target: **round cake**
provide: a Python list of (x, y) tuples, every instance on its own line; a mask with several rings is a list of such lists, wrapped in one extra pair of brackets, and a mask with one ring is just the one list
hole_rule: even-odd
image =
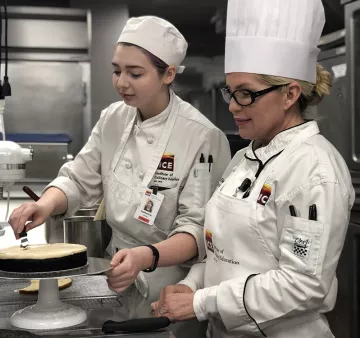
[(0, 250), (0, 270), (12, 272), (47, 272), (65, 270), (77, 268), (87, 265), (87, 250), (86, 246), (77, 244), (63, 243), (53, 243), (55, 244), (31, 245), (24, 249), (18, 246), (14, 246), (3, 249)]
[[(20, 294), (37, 294), (40, 288), (40, 281), (38, 280), (31, 280), (31, 284), (28, 286), (24, 288), (17, 290)], [(59, 290), (63, 290), (71, 286), (72, 284), (72, 279), (70, 278), (61, 278), (57, 279), (58, 284), (58, 288)], [(1, 338), (1, 334), (0, 336)]]

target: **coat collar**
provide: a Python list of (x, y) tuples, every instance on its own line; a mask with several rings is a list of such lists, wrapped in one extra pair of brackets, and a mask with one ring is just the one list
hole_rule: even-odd
[(259, 141), (253, 141), (248, 147), (246, 151), (246, 158), (251, 161), (260, 161), (264, 163), (281, 152), (290, 145), (292, 141), (296, 138), (301, 140), (305, 140), (310, 137), (317, 134), (320, 132), (316, 121), (308, 121), (299, 125), (285, 130), (277, 134), (270, 142), (267, 146), (263, 147), (259, 147)]
[(173, 108), (174, 100), (175, 93), (171, 90), (170, 91), (170, 100), (168, 106), (159, 114), (155, 116), (144, 121), (141, 120), (141, 117), (139, 112), (137, 110), (136, 124), (138, 128), (144, 128), (153, 127), (160, 124), (165, 123), (169, 115), (172, 108)]

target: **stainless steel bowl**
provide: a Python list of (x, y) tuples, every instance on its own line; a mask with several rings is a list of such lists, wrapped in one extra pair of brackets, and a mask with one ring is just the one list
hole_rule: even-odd
[(64, 236), (63, 221), (61, 220), (56, 220), (52, 218), (49, 218), (45, 223), (45, 238), (47, 243), (63, 243), (64, 241)]
[(74, 216), (64, 220), (63, 226), (64, 228), (64, 243), (72, 243), (85, 245), (87, 249), (88, 256), (92, 257), (105, 258), (105, 251), (111, 239), (112, 234), (112, 230), (110, 226), (104, 221), (93, 221), (94, 216)]
[(90, 208), (82, 208), (77, 211), (74, 216), (61, 220), (54, 220), (53, 218), (46, 221), (45, 226), (45, 238), (48, 243), (61, 243), (63, 242), (68, 243), (81, 244), (86, 246), (88, 250), (88, 256), (93, 257), (104, 258), (106, 249), (110, 242), (112, 234), (112, 228), (104, 221), (93, 221), (94, 217), (98, 208), (98, 205)]

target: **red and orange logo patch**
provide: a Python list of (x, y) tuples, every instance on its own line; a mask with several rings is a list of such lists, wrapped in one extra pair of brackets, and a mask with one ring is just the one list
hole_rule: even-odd
[(208, 250), (212, 251), (213, 253), (214, 251), (212, 236), (212, 232), (208, 230), (206, 230), (205, 237), (206, 243)]
[(272, 189), (270, 185), (266, 184), (264, 184), (262, 188), (258, 198), (257, 203), (262, 205), (265, 206), (269, 199), (271, 195)]
[(159, 170), (169, 171), (173, 172), (174, 170), (174, 154), (170, 154), (164, 153), (158, 167)]

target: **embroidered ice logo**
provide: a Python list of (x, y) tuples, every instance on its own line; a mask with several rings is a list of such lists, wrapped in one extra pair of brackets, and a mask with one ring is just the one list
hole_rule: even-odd
[(300, 258), (304, 259), (308, 259), (309, 254), (310, 250), (311, 243), (311, 239), (302, 237), (296, 237), (294, 238), (293, 247), (293, 253)]

